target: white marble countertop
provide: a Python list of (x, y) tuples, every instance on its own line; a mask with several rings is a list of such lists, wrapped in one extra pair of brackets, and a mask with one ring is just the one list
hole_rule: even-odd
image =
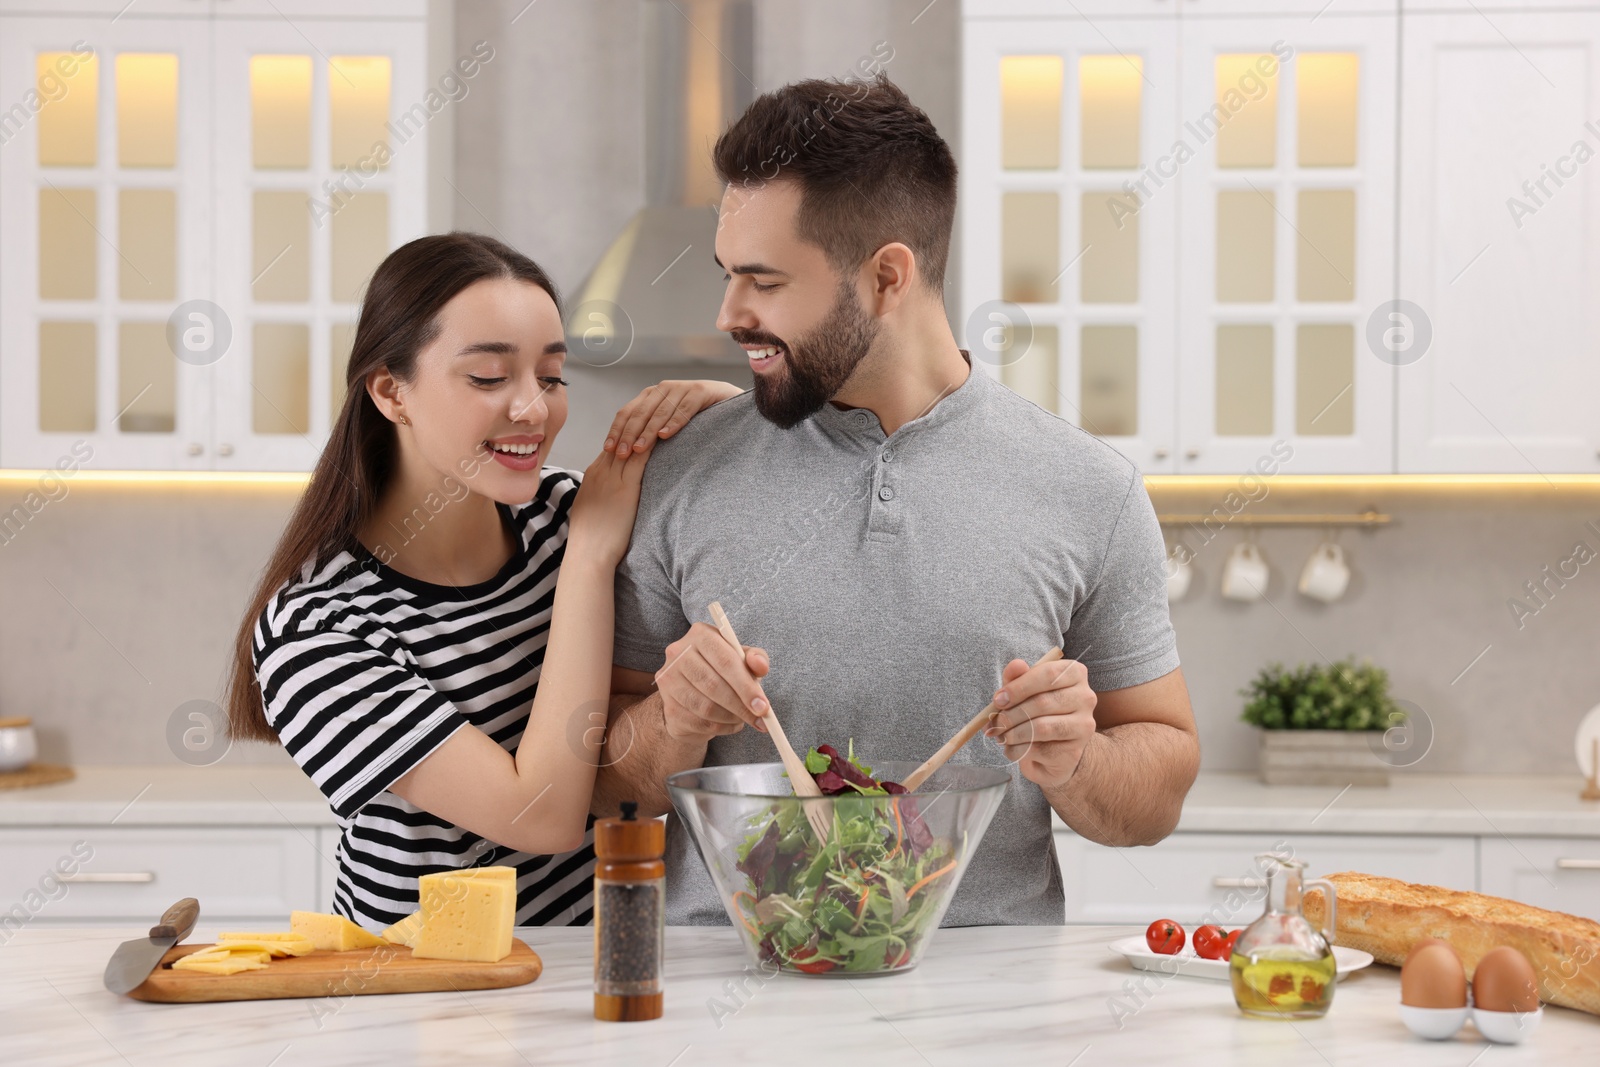
[(1267, 786), (1253, 773), (1202, 773), (1189, 793), (1178, 827), (1179, 831), (1366, 833), (1370, 834), (1523, 835), (1600, 837), (1600, 801), (1581, 801), (1582, 778), (1578, 775), (1454, 775), (1394, 773), (1388, 787)]
[[(1227, 983), (1189, 977), (1149, 978), (1136, 996), (1135, 972), (1105, 947), (1131, 927), (941, 929), (917, 971), (854, 981), (761, 976), (746, 960), (731, 929), (668, 928), (665, 1018), (643, 1023), (601, 1023), (592, 1018), (592, 932), (578, 927), (518, 930), (545, 960), (544, 974), (532, 985), (506, 990), (187, 1005), (147, 1004), (112, 995), (100, 983), (104, 964), (118, 942), (143, 930), (29, 927), (0, 947), (0, 1057), (7, 1064), (52, 1067), (116, 1064), (175, 1067), (473, 1063), (487, 1065), (626, 1063), (651, 1067), (707, 1067), (719, 1064), (869, 1064), (873, 1067), (927, 1067), (979, 1063), (1071, 1065), (1149, 1064), (1242, 1065), (1405, 1063), (1411, 1065), (1591, 1063), (1600, 1040), (1600, 1018), (1547, 1006), (1539, 1028), (1523, 1046), (1487, 1046), (1469, 1025), (1451, 1042), (1425, 1042), (1410, 1035), (1398, 1021), (1398, 971), (1377, 965), (1341, 981), (1327, 1018), (1295, 1022), (1249, 1019), (1235, 1009)], [(216, 930), (202, 924), (195, 939), (209, 939)]]
[(0, 791), (0, 826), (103, 825), (115, 822), (118, 826), (159, 825), (260, 825), (333, 826), (337, 824), (325, 798), (297, 766), (236, 764), (200, 768), (166, 765), (95, 765), (74, 767), (75, 779), (51, 785)]
[[(1323, 833), (1576, 836), (1600, 838), (1600, 802), (1579, 800), (1580, 779), (1576, 775), (1518, 776), (1396, 774), (1389, 787), (1268, 787), (1253, 774), (1202, 772), (1186, 800), (1178, 830), (1197, 832), (1314, 832)], [(73, 781), (50, 786), (0, 791), (0, 826), (104, 825), (256, 825), (334, 826), (336, 821), (320, 793), (296, 766), (238, 764), (199, 768), (163, 766), (84, 766)]]

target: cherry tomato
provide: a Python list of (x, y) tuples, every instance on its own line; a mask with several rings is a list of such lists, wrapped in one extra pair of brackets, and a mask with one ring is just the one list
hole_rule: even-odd
[(1230, 959), (1234, 952), (1236, 944), (1243, 930), (1235, 929), (1225, 937), (1223, 953), (1220, 958), (1226, 959)]
[(807, 962), (799, 962), (817, 954), (816, 947), (807, 945), (791, 953), (790, 960), (801, 971), (812, 974), (821, 974), (832, 970), (835, 966), (833, 961), (824, 959)]
[(1146, 930), (1146, 943), (1151, 951), (1160, 954), (1175, 955), (1183, 948), (1186, 938), (1185, 932), (1180, 925), (1170, 919), (1161, 919), (1151, 924)]
[(1196, 930), (1193, 937), (1193, 945), (1196, 954), (1205, 959), (1226, 959), (1225, 949), (1227, 938), (1221, 928), (1212, 924), (1206, 924)]
[(892, 946), (886, 946), (885, 961), (886, 968), (897, 968), (905, 965), (909, 960), (909, 948), (904, 948), (897, 956)]

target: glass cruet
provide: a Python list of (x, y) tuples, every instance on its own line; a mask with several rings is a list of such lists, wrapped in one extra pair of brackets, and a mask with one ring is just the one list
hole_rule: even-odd
[[(1230, 959), (1230, 977), (1237, 1005), (1247, 1015), (1266, 1018), (1299, 1019), (1322, 1017), (1332, 1003), (1337, 969), (1331, 943), (1335, 931), (1336, 898), (1334, 885), (1324, 879), (1305, 879), (1306, 862), (1270, 851), (1257, 856), (1257, 865), (1265, 874), (1266, 912), (1239, 935)], [(1302, 914), (1302, 896), (1305, 890), (1318, 887), (1326, 894), (1326, 926), (1320, 931)]]

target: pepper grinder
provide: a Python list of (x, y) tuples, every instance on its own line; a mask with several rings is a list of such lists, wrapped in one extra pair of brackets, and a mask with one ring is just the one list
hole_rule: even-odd
[(605, 1021), (640, 1021), (660, 1018), (664, 1011), (661, 979), (664, 925), (664, 825), (659, 819), (638, 819), (636, 802), (621, 803), (622, 817), (599, 819), (595, 825), (595, 977), (594, 1018)]

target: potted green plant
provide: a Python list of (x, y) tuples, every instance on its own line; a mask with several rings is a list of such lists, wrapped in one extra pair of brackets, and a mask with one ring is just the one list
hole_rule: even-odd
[(1388, 694), (1388, 674), (1382, 669), (1352, 657), (1330, 664), (1303, 664), (1291, 670), (1274, 663), (1263, 669), (1241, 695), (1248, 697), (1241, 719), (1260, 728), (1260, 775), (1265, 784), (1332, 785), (1388, 785), (1390, 767), (1381, 757), (1383, 732), (1404, 724), (1406, 715)]

